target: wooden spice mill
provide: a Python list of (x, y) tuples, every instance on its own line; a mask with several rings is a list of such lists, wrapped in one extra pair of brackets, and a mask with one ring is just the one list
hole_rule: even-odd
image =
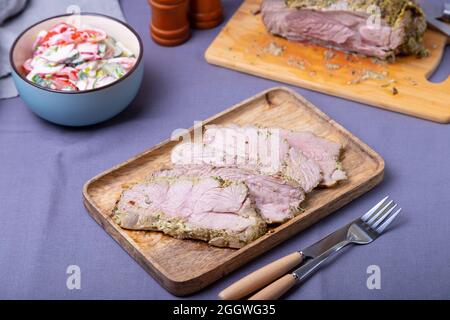
[(164, 46), (173, 46), (181, 44), (188, 40), (190, 36), (190, 28), (205, 29), (214, 28), (222, 22), (223, 18), (223, 13), (221, 0), (148, 0), (152, 10), (152, 16), (150, 28), (150, 32), (153, 40), (157, 43)]

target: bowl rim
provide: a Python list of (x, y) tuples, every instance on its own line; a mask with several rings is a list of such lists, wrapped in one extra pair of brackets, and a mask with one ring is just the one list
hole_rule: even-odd
[(143, 58), (144, 48), (142, 40), (138, 33), (137, 33), (133, 27), (127, 23), (116, 18), (103, 14), (99, 13), (87, 12), (82, 12), (80, 13), (76, 13), (76, 15), (97, 16), (109, 19), (121, 24), (125, 27), (135, 35), (138, 41), (139, 45), (139, 54), (136, 62), (134, 66), (124, 76), (109, 84), (105, 86), (100, 87), (87, 90), (77, 91), (65, 91), (52, 89), (43, 87), (36, 84), (30, 81), (20, 73), (17, 69), (13, 60), (13, 54), (16, 48), (18, 41), (31, 29), (35, 27), (44, 22), (57, 18), (66, 17), (74, 15), (73, 13), (68, 13), (49, 17), (45, 19), (39, 21), (35, 23), (28, 27), (17, 36), (12, 45), (9, 54), (9, 61), (12, 68), (15, 73), (23, 80), (27, 83), (39, 89), (47, 91), (54, 93), (63, 94), (69, 94), (74, 95), (81, 94), (90, 93), (98, 91), (109, 88), (115, 85), (129, 77), (139, 66)]

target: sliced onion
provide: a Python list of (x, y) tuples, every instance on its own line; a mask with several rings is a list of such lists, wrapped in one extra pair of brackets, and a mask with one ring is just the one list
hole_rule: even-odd
[(108, 60), (108, 63), (116, 63), (121, 65), (124, 69), (128, 71), (129, 70), (134, 66), (136, 62), (136, 58), (124, 57), (120, 57), (118, 58), (113, 58)]
[(105, 86), (117, 80), (113, 77), (109, 76), (103, 76), (96, 81), (94, 85), (94, 88), (97, 88)]
[(23, 65), (24, 70), (28, 72), (31, 72), (33, 69), (33, 67), (31, 63), (33, 59), (31, 58), (29, 59), (27, 59)]
[(57, 63), (61, 63), (68, 60), (72, 57), (77, 53), (74, 49), (74, 44), (67, 44), (69, 45), (57, 46), (53, 46), (49, 48), (43, 53), (43, 57), (47, 60), (51, 62)]

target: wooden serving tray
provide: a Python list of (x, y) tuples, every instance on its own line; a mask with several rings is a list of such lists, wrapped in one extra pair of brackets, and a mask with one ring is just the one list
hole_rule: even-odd
[(328, 215), (380, 183), (384, 172), (384, 161), (378, 154), (302, 97), (287, 88), (274, 88), (263, 92), (206, 120), (204, 124), (226, 124), (233, 123), (241, 125), (250, 124), (279, 127), (294, 130), (308, 130), (318, 135), (341, 143), (344, 147), (342, 163), (349, 179), (330, 189), (317, 189), (307, 195), (307, 199), (302, 206), (306, 209), (303, 213), (291, 220), (270, 230), (267, 234), (239, 250), (214, 247), (200, 241), (175, 239), (158, 232), (134, 231), (124, 230), (112, 221), (110, 214), (122, 190), (123, 185), (140, 181), (157, 169), (170, 165), (170, 152), (177, 142), (167, 140), (137, 156), (93, 178), (86, 183), (83, 190), (84, 203), (90, 214), (139, 264), (170, 292), (176, 295), (186, 295), (201, 289)]
[[(424, 43), (430, 54), (427, 58), (406, 57), (398, 58), (395, 63), (381, 64), (370, 58), (347, 56), (341, 52), (335, 51), (335, 56), (329, 60), (325, 58), (326, 48), (292, 42), (269, 34), (262, 22), (261, 14), (253, 14), (263, 0), (245, 0), (241, 6), (206, 51), (205, 58), (209, 63), (277, 81), (290, 84), (410, 115), (442, 123), (450, 123), (450, 78), (441, 83), (431, 83), (427, 79), (439, 65), (448, 39), (441, 33), (429, 30), (425, 34)], [(382, 80), (371, 77), (367, 80), (361, 81), (362, 76), (368, 70), (386, 74)], [(278, 56), (268, 49), (271, 42), (284, 49)], [(333, 70), (334, 65), (338, 65), (341, 69)], [(398, 93), (394, 94), (394, 86)]]

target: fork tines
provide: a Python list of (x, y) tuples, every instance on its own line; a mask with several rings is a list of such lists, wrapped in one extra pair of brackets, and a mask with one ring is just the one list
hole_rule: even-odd
[(372, 230), (378, 233), (382, 233), (392, 222), (402, 209), (400, 208), (393, 213), (394, 209), (397, 208), (397, 204), (393, 200), (389, 200), (389, 196), (387, 196), (372, 208), (365, 214), (361, 218)]

